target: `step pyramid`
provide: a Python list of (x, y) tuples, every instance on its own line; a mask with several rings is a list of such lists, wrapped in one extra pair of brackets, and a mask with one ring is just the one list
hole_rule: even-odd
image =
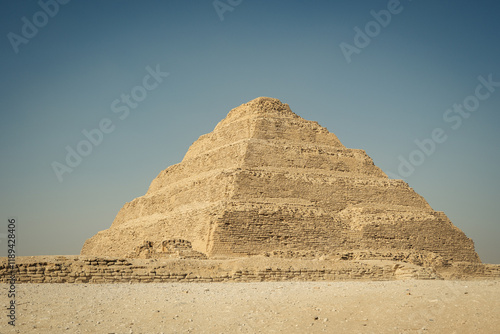
[(432, 254), (446, 261), (480, 262), (472, 241), (441, 212), (434, 211), (427, 202), (403, 181), (390, 179), (363, 150), (346, 148), (335, 135), (316, 122), (306, 120), (293, 113), (288, 105), (272, 98), (260, 97), (233, 109), (210, 133), (201, 136), (189, 149), (181, 163), (168, 167), (153, 180), (146, 194), (124, 205), (117, 215), (110, 228), (98, 233), (86, 241), (81, 251), (81, 255), (105, 255), (121, 257), (151, 257), (172, 254), (172, 246), (166, 251), (165, 245), (182, 245), (182, 254), (193, 251), (185, 257), (235, 257), (268, 254), (287, 254), (301, 257), (304, 253), (322, 255), (357, 251)]

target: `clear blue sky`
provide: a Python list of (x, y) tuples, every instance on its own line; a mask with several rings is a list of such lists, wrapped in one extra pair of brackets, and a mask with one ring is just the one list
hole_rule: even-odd
[[(437, 210), (442, 211), (473, 240), (483, 262), (500, 263), (499, 146), (500, 86), (478, 87), (481, 100), (475, 97), (480, 77), (500, 83), (500, 5), (499, 1), (401, 0), (399, 6), (393, 1), (315, 1), (221, 0), (232, 9), (217, 13), (212, 1), (71, 1), (65, 4), (45, 6), (51, 15), (44, 14), (37, 1), (1, 1), (1, 43), (0, 210), (3, 227), (11, 215), (18, 218), (18, 254), (24, 255), (77, 254), (85, 240), (100, 230), (107, 229), (124, 203), (143, 195), (156, 175), (168, 166), (180, 162), (187, 149), (200, 135), (210, 132), (230, 109), (259, 96), (276, 97), (289, 104), (296, 114), (318, 122), (336, 134), (346, 147), (364, 149), (386, 173), (399, 174), (400, 157), (420, 164), (403, 178)], [(108, 118), (114, 131), (104, 134), (100, 144), (59, 182), (52, 168), (54, 160), (64, 165), (68, 146), (74, 149), (85, 137), (81, 131), (95, 129)], [(430, 138), (434, 129), (441, 128), (447, 140), (437, 144), (432, 154), (421, 156), (414, 141)], [(156, 81), (148, 76), (148, 68), (170, 73)], [(472, 111), (461, 114), (448, 108), (467, 102)], [(350, 63), (346, 59), (341, 45), (349, 45)], [(139, 102), (120, 100), (133, 92)], [(0, 245), (0, 255), (6, 255), (5, 237)], [(355, 38), (355, 26), (368, 35)], [(381, 15), (377, 24), (371, 10)]]

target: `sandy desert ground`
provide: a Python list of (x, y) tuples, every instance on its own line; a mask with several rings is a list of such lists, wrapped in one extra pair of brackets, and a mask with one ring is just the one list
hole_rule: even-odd
[[(201, 283), (115, 284), (17, 284), (17, 317), (15, 329), (7, 324), (6, 315), (1, 318), (0, 333), (500, 333), (500, 285), (498, 280), (464, 281), (432, 281), (408, 280), (401, 281), (274, 282), (252, 283)], [(7, 284), (1, 284), (2, 305), (7, 305)]]

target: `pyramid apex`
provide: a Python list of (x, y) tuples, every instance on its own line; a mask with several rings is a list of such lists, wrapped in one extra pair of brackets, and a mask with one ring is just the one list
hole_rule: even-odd
[(256, 104), (263, 103), (267, 101), (272, 102), (276, 102), (282, 104), (282, 102), (278, 99), (269, 97), (265, 97), (261, 96), (262, 97), (258, 97), (246, 103), (249, 104)]
[(258, 97), (254, 99), (237, 107), (232, 109), (228, 114), (225, 120), (228, 121), (236, 118), (249, 117), (258, 117), (262, 115), (272, 115), (281, 117), (285, 117), (300, 118), (291, 109), (287, 103), (282, 103), (279, 99), (268, 97)]
[(240, 107), (244, 106), (249, 107), (253, 110), (258, 111), (287, 111), (291, 112), (289, 105), (285, 103), (282, 103), (279, 99), (268, 97), (258, 97), (246, 103), (241, 105)]

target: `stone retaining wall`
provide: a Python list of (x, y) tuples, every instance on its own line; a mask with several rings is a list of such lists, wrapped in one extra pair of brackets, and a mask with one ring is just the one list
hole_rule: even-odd
[[(401, 262), (387, 261), (329, 261), (307, 260), (303, 261), (259, 258), (255, 260), (251, 258), (222, 260), (192, 260), (122, 259), (113, 258), (68, 256), (64, 257), (23, 257), (16, 261), (15, 277), (17, 283), (127, 283), (170, 282), (243, 282), (300, 280), (298, 281), (369, 280), (427, 279), (443, 279), (500, 278), (500, 265), (464, 264), (447, 268), (441, 272), (436, 272), (434, 269)], [(0, 282), (9, 283), (13, 271), (7, 266), (7, 258), (2, 258), (0, 262)]]
[[(413, 265), (403, 264), (399, 267), (392, 264), (382, 263), (373, 264), (368, 261), (344, 261), (340, 263), (325, 262), (321, 264), (315, 263), (308, 265), (308, 261), (277, 261), (270, 260), (255, 264), (247, 259), (241, 260), (167, 260), (123, 259), (96, 257), (92, 258), (67, 257), (54, 257), (19, 261), (16, 265), (15, 275), (17, 283), (96, 283), (153, 282), (224, 282), (228, 281), (237, 282), (301, 280), (305, 281), (361, 279), (372, 280), (386, 280), (397, 279), (409, 273), (416, 278), (427, 279), (438, 278), (430, 268), (419, 268)], [(0, 263), (0, 282), (7, 283), (12, 273), (5, 260)], [(402, 271), (403, 266), (406, 271)]]

